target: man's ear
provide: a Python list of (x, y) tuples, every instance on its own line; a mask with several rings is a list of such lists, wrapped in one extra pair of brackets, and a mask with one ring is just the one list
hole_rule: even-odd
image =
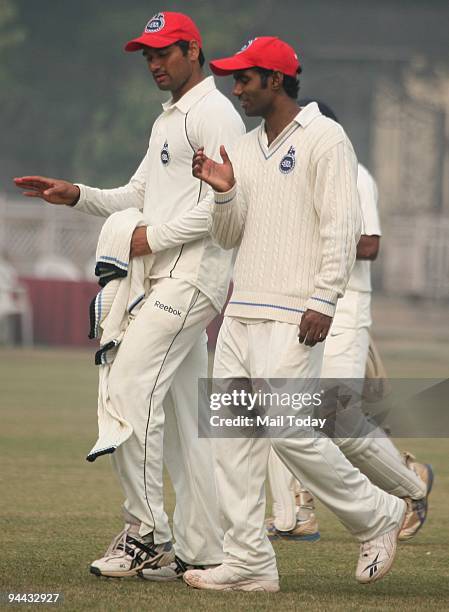
[(277, 71), (274, 71), (271, 78), (272, 78), (272, 89), (276, 91), (278, 91), (282, 89), (283, 84), (284, 76), (281, 72)]
[(197, 61), (199, 57), (200, 51), (200, 49), (197, 41), (193, 40), (189, 42), (188, 56), (191, 61)]

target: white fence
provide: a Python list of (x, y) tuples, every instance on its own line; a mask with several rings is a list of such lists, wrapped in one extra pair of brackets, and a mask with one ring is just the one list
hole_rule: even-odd
[[(83, 214), (63, 206), (58, 207), (47, 205), (38, 200), (11, 199), (0, 198), (0, 257), (4, 253), (22, 276), (35, 276), (37, 263), (50, 255), (67, 259), (76, 267), (80, 279), (93, 279), (94, 260), (97, 240), (104, 219)], [(406, 297), (411, 296), (434, 299), (449, 299), (449, 216), (428, 214), (424, 215), (389, 215), (382, 219), (384, 231), (381, 245), (381, 265), (376, 264), (376, 280), (386, 294)]]
[(0, 197), (0, 257), (5, 255), (22, 276), (34, 276), (38, 263), (46, 258), (55, 257), (67, 260), (76, 267), (80, 279), (92, 279), (97, 239), (104, 219), (86, 215), (63, 206), (51, 206), (37, 199), (28, 200), (23, 198), (11, 199)]

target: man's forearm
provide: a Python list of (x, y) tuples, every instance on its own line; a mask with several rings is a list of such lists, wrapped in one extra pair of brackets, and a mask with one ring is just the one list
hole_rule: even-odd
[(116, 212), (130, 208), (134, 208), (143, 209), (143, 198), (141, 193), (130, 184), (114, 189), (99, 189), (79, 184), (80, 192), (80, 196), (78, 202), (72, 206), (77, 210), (97, 216), (107, 217)]
[(244, 228), (246, 215), (244, 204), (239, 200), (237, 184), (230, 191), (223, 193), (214, 192), (214, 204), (212, 205), (210, 223), (210, 232), (213, 240), (224, 249), (231, 249), (235, 247), (240, 243)]
[(193, 208), (178, 216), (174, 219), (164, 224), (157, 226), (149, 226), (147, 232), (147, 238), (153, 252), (157, 252), (182, 245), (191, 242), (202, 239), (209, 234), (208, 223), (210, 212), (210, 204), (213, 198), (213, 194), (210, 189), (204, 198)]

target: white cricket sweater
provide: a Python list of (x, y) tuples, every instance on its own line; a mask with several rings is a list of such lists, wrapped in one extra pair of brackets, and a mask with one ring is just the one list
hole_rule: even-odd
[(264, 123), (238, 141), (231, 155), (237, 184), (227, 193), (216, 193), (211, 213), (210, 230), (213, 238), (226, 250), (239, 245), (233, 274), (234, 289), (225, 314), (236, 317), (277, 320), (297, 324), (307, 308), (333, 317), (338, 297), (343, 295), (355, 260), (357, 243), (360, 236), (361, 219), (357, 185), (357, 162), (352, 146), (341, 126), (321, 114), (315, 102), (306, 106), (268, 147)]

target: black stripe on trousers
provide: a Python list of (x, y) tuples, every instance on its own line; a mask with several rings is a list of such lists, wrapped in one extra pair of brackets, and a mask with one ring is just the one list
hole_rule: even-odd
[(180, 329), (173, 338), (169, 346), (163, 359), (154, 384), (150, 397), (148, 415), (146, 427), (145, 438), (144, 463), (143, 470), (144, 487), (145, 495), (145, 499), (152, 517), (154, 526), (154, 531), (156, 530), (156, 526), (154, 517), (148, 497), (146, 478), (147, 447), (148, 432), (151, 416), (151, 407), (154, 393), (163, 367), (169, 353), (175, 341), (184, 328), (188, 316), (195, 305), (198, 299), (200, 292), (198, 289), (197, 294), (193, 302), (188, 309)]

